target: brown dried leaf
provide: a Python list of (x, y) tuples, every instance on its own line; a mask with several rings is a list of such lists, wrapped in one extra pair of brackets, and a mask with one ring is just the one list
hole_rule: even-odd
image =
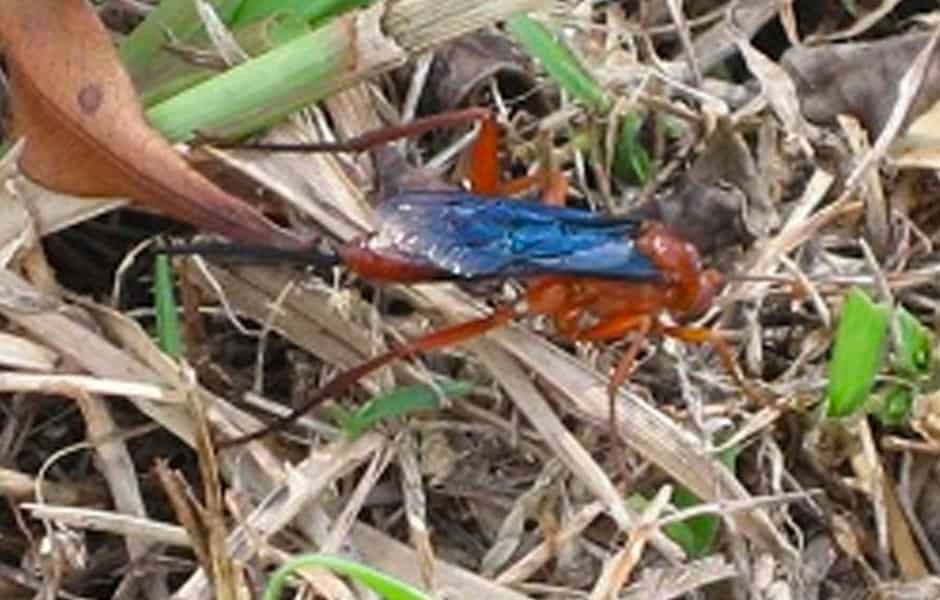
[(690, 241), (703, 253), (710, 254), (723, 248), (750, 243), (765, 236), (779, 225), (779, 216), (770, 199), (765, 178), (760, 172), (740, 134), (732, 131), (725, 120), (719, 120), (703, 151), (669, 194), (656, 197), (631, 211), (631, 217), (660, 220)]
[[(818, 48), (796, 47), (784, 54), (781, 64), (790, 74), (796, 84), (805, 118), (818, 123), (832, 123), (838, 114), (849, 114), (860, 120), (869, 132), (871, 139), (875, 139), (887, 123), (898, 98), (898, 83), (930, 40), (930, 34), (917, 33), (870, 43), (856, 43), (824, 46)], [(933, 104), (940, 96), (940, 62), (934, 54), (930, 62), (917, 95), (908, 112), (905, 123), (909, 123)]]
[(19, 167), (26, 175), (50, 189), (80, 196), (124, 196), (178, 219), (243, 242), (295, 247), (300, 242), (292, 235), (264, 218), (260, 212), (224, 191), (193, 170), (171, 145), (147, 124), (130, 79), (120, 65), (109, 36), (90, 5), (83, 0), (36, 0), (29, 2), (6, 2), (0, 5), (0, 40), (10, 73), (14, 133), (27, 139)]
[(736, 36), (736, 42), (747, 67), (760, 83), (763, 95), (770, 107), (780, 120), (785, 131), (798, 139), (808, 157), (812, 157), (812, 148), (808, 141), (818, 136), (812, 126), (806, 121), (801, 113), (796, 87), (786, 71), (758, 50), (744, 36)]
[(716, 182), (704, 183), (693, 178), (686, 177), (668, 194), (656, 197), (629, 212), (630, 217), (656, 220), (664, 223), (695, 245), (705, 255), (711, 254), (721, 249), (752, 242), (754, 238), (745, 223), (746, 199), (744, 193), (737, 187)]
[(539, 115), (546, 111), (545, 100), (540, 93), (532, 93), (536, 86), (529, 59), (523, 54), (507, 38), (483, 31), (465, 35), (436, 50), (428, 83), (428, 93), (434, 101), (433, 109), (451, 110), (459, 106), (476, 104), (475, 97), (486, 85), (491, 77), (496, 77), (505, 98), (525, 97), (528, 110)]

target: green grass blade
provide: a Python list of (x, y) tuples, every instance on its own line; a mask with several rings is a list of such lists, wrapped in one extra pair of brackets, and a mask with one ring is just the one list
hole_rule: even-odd
[(276, 122), (297, 109), (328, 96), (334, 91), (337, 75), (352, 67), (357, 59), (348, 28), (328, 24), (318, 30), (299, 37), (260, 56), (247, 61), (203, 83), (178, 94), (148, 110), (147, 115), (152, 125), (173, 141), (187, 140), (196, 131), (225, 136), (243, 135)]
[(316, 24), (354, 9), (370, 4), (375, 0), (246, 0), (234, 18), (234, 25), (238, 26), (266, 18), (276, 12), (282, 12), (294, 14), (301, 17), (312, 25)]
[[(188, 63), (175, 55), (167, 53), (158, 58), (154, 68), (147, 72), (146, 76), (137, 82), (142, 104), (149, 108), (221, 74), (218, 70)], [(256, 57), (310, 32), (307, 22), (291, 14), (275, 14), (268, 18), (249, 24), (232, 32), (239, 47), (249, 56)], [(197, 45), (207, 46), (209, 42), (203, 35), (201, 39), (191, 41)]]
[(652, 172), (652, 162), (648, 153), (640, 141), (640, 135), (643, 122), (642, 116), (637, 111), (630, 111), (625, 116), (620, 126), (620, 130), (614, 152), (613, 170), (618, 177), (636, 184), (642, 184), (650, 179)]
[[(164, 47), (170, 40), (168, 32), (172, 33), (174, 39), (183, 42), (188, 42), (203, 33), (203, 24), (197, 13), (194, 0), (163, 0), (122, 42), (119, 49), (119, 54), (125, 67), (135, 80), (145, 72), (154, 68), (154, 60), (165, 54)], [(209, 0), (224, 23), (228, 21), (240, 7), (245, 0)]]
[(609, 108), (609, 101), (603, 88), (599, 85), (570, 48), (541, 24), (521, 13), (507, 19), (507, 27), (516, 39), (530, 54), (541, 62), (548, 73), (566, 90), (593, 109), (603, 111)]
[(381, 572), (352, 561), (336, 557), (314, 554), (299, 556), (288, 560), (272, 574), (262, 600), (280, 600), (281, 594), (289, 576), (299, 569), (305, 567), (323, 567), (355, 579), (387, 600), (431, 600), (431, 596), (404, 582), (389, 576)]
[(156, 318), (156, 330), (159, 347), (166, 353), (174, 357), (182, 356), (183, 348), (181, 330), (176, 300), (175, 300), (173, 271), (167, 255), (160, 254), (155, 257), (154, 276), (154, 299)]
[(889, 307), (873, 303), (865, 293), (858, 289), (852, 289), (847, 296), (839, 326), (829, 367), (828, 416), (837, 418), (855, 414), (866, 402), (877, 374), (881, 367), (890, 315)]
[[(140, 25), (130, 34), (121, 47), (122, 60), (134, 79), (144, 105), (150, 107), (219, 74), (216, 69), (189, 63), (177, 54), (167, 51), (164, 46), (172, 40), (176, 45), (211, 51), (211, 45), (202, 21), (196, 12), (193, 0), (166, 0)], [(363, 0), (330, 0), (315, 2), (307, 0), (215, 0), (214, 5), (219, 18), (230, 28), (237, 43), (250, 56), (258, 56), (273, 48), (309, 31), (311, 22), (320, 21), (358, 4), (362, 4)]]
[[(387, 393), (381, 394), (373, 398), (352, 414), (344, 417), (341, 424), (347, 434), (354, 438), (384, 420), (417, 412), (437, 409), (440, 405), (437, 390), (423, 383), (395, 388)], [(440, 390), (449, 398), (461, 397), (473, 391), (474, 385), (465, 381), (444, 381), (439, 384)]]

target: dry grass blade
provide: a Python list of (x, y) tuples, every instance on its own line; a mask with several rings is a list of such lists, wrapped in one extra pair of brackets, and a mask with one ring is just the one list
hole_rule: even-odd
[[(302, 510), (319, 497), (327, 486), (333, 484), (335, 480), (356, 468), (384, 446), (385, 441), (378, 436), (366, 435), (352, 442), (342, 440), (318, 452), (313, 453), (309, 458), (290, 470), (284, 483), (274, 488), (246, 520), (230, 534), (227, 542), (228, 556), (235, 560), (246, 560), (256, 552), (255, 542), (258, 537), (264, 539), (278, 532), (295, 519)], [(202, 598), (208, 591), (208, 581), (203, 571), (198, 571), (176, 592), (180, 600)]]
[(869, 152), (862, 157), (847, 179), (846, 186), (851, 188), (857, 185), (868, 169), (884, 157), (890, 145), (900, 133), (902, 128), (911, 118), (910, 110), (919, 99), (919, 94), (932, 62), (936, 60), (935, 51), (940, 34), (940, 27), (931, 35), (904, 74), (898, 86), (898, 96), (888, 119)]
[(85, 508), (47, 504), (21, 503), (20, 508), (31, 512), (37, 519), (46, 519), (79, 529), (113, 533), (153, 544), (164, 544), (177, 547), (190, 547), (191, 539), (185, 528), (178, 526), (112, 512)]
[(560, 528), (555, 537), (545, 540), (508, 568), (501, 572), (495, 580), (495, 583), (508, 586), (521, 583), (528, 579), (557, 553), (556, 549), (576, 539), (605, 509), (604, 505), (599, 502), (593, 502), (585, 506)]
[(431, 590), (437, 590), (435, 576), (435, 553), (427, 520), (427, 491), (424, 485), (418, 454), (419, 449), (414, 436), (405, 433), (398, 452), (398, 460), (402, 473), (402, 491), (404, 498), (406, 517), (410, 532), (410, 538), (420, 560), (423, 588)]
[[(0, 308), (7, 318), (16, 323), (83, 368), (92, 373), (106, 377), (145, 382), (160, 383), (160, 378), (155, 373), (118, 348), (57, 309), (61, 306), (59, 302), (39, 293), (16, 275), (3, 269), (0, 273)], [(145, 401), (138, 404), (142, 411), (183, 439), (194, 440), (191, 420), (177, 406), (157, 405)], [(7, 301), (11, 298), (33, 297), (42, 300), (47, 308), (29, 313), (18, 311), (19, 302), (11, 309)]]
[[(734, 36), (731, 28), (741, 29), (749, 38), (765, 24), (776, 16), (778, 5), (774, 0), (761, 0), (742, 4), (729, 2), (725, 17), (707, 31), (697, 36), (694, 43), (694, 53), (698, 60), (696, 64), (701, 71), (706, 72), (734, 52)], [(681, 81), (690, 81), (693, 76), (687, 63), (672, 64), (670, 75)]]
[[(192, 540), (184, 527), (141, 519), (106, 511), (44, 504), (24, 503), (20, 506), (38, 518), (56, 521), (75, 528), (106, 532), (172, 546), (189, 547)], [(363, 559), (378, 568), (399, 574), (413, 584), (420, 584), (419, 562), (414, 550), (379, 531), (362, 524), (355, 524), (350, 535), (350, 542), (364, 551)], [(443, 588), (459, 591), (463, 597), (484, 597), (502, 600), (524, 600), (529, 597), (495, 585), (474, 573), (440, 562), (435, 569), (437, 580)]]
[(619, 597), (624, 600), (645, 600), (651, 597), (658, 597), (664, 600), (682, 597), (686, 594), (705, 588), (709, 585), (724, 580), (728, 580), (738, 576), (738, 570), (719, 556), (713, 556), (678, 567), (662, 569), (651, 569), (642, 575), (638, 582), (625, 589)]
[(385, 26), (390, 35), (405, 49), (411, 53), (417, 53), (429, 49), (434, 45), (488, 25), (515, 13), (520, 13), (547, 8), (551, 4), (545, 0), (502, 0), (498, 2), (482, 2), (478, 0), (454, 0), (445, 3), (425, 0), (400, 0), (391, 3), (384, 19)]
[(33, 477), (24, 473), (8, 469), (0, 469), (0, 494), (17, 500), (28, 501), (34, 500), (37, 490), (41, 490), (42, 498), (52, 504), (80, 505), (87, 504), (99, 504), (107, 501), (107, 495), (98, 487), (78, 483), (50, 481), (47, 479), (40, 483)]
[(9, 367), (44, 372), (52, 371), (57, 361), (57, 354), (47, 348), (22, 337), (4, 333), (0, 333), (0, 364)]
[[(420, 560), (414, 549), (361, 522), (354, 526), (351, 536), (351, 540), (359, 550), (362, 561), (385, 572), (394, 574), (405, 581), (419, 585), (421, 580)], [(436, 580), (441, 589), (453, 590), (458, 596), (468, 598), (487, 598), (493, 600), (527, 600), (529, 596), (505, 587), (497, 585), (488, 579), (446, 563), (438, 563), (435, 568)]]
[[(99, 397), (84, 393), (77, 393), (74, 397), (83, 415), (86, 425), (86, 437), (93, 442), (102, 473), (107, 481), (115, 507), (121, 512), (131, 516), (146, 518), (147, 513), (138, 477), (131, 454), (124, 440), (115, 434), (120, 430), (111, 415), (106, 401)], [(155, 574), (148, 577), (146, 595), (155, 600), (166, 597), (168, 590), (166, 580)], [(125, 541), (130, 560), (141, 560), (151, 551), (149, 546), (134, 538), (129, 538)]]
[(632, 531), (627, 541), (621, 549), (609, 558), (590, 595), (590, 600), (601, 600), (619, 596), (620, 591), (639, 560), (645, 545), (651, 536), (656, 531), (655, 522), (670, 500), (672, 493), (672, 486), (664, 486), (659, 491), (642, 514), (637, 528)]

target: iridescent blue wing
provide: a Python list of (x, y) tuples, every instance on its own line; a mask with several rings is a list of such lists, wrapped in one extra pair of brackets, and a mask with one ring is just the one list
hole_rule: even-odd
[(483, 197), (463, 192), (408, 192), (386, 200), (376, 211), (376, 231), (367, 244), (372, 251), (436, 270), (445, 278), (478, 279), (483, 278), (555, 274), (636, 280), (653, 280), (659, 278), (659, 272), (649, 259), (635, 247), (634, 240), (639, 230), (639, 222), (633, 219), (610, 217), (576, 209), (539, 204), (520, 200)]

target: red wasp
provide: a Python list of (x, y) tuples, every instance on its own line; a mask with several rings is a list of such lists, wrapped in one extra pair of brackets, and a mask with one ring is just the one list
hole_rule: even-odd
[[(559, 172), (535, 178), (547, 181), (543, 204), (494, 196), (508, 188), (499, 182), (495, 148), (498, 141), (498, 127), (487, 117), (473, 149), (471, 180), (473, 192), (409, 191), (387, 199), (375, 210), (376, 231), (338, 247), (337, 255), (348, 268), (364, 278), (378, 282), (409, 283), (448, 280), (473, 280), (514, 277), (528, 281), (524, 299), (497, 307), (487, 316), (436, 331), (386, 352), (340, 374), (290, 414), (253, 433), (224, 442), (230, 445), (257, 439), (294, 420), (324, 398), (336, 394), (364, 376), (393, 361), (465, 341), (523, 316), (544, 315), (552, 318), (561, 334), (572, 340), (615, 340), (632, 333), (633, 339), (611, 377), (609, 387), (613, 413), (613, 396), (629, 375), (645, 335), (663, 335), (694, 343), (713, 343), (728, 370), (736, 375), (731, 350), (723, 339), (710, 329), (664, 323), (662, 317), (667, 314), (680, 323), (701, 314), (710, 306), (724, 278), (715, 270), (704, 268), (697, 249), (661, 223), (603, 215), (563, 206), (567, 184)], [(314, 149), (357, 149), (375, 142), (375, 136), (340, 146), (318, 146)], [(441, 118), (406, 126), (410, 132), (441, 123)], [(480, 110), (465, 111), (455, 119), (479, 118)]]

